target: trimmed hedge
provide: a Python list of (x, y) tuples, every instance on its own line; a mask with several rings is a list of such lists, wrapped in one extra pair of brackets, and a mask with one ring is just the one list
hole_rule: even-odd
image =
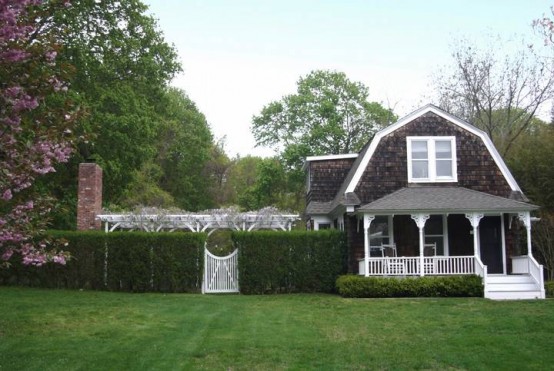
[(203, 251), (206, 235), (202, 233), (167, 233), (121, 232), (107, 233), (95, 231), (52, 231), (47, 234), (53, 238), (68, 240), (68, 246), (64, 249), (71, 253), (71, 258), (66, 265), (48, 264), (42, 267), (25, 266), (15, 260), (10, 268), (0, 270), (0, 283), (37, 287), (105, 290), (140, 292), (149, 291), (172, 292), (199, 292), (201, 287), (204, 255)]
[(336, 282), (336, 286), (339, 293), (342, 297), (359, 298), (409, 297), (483, 297), (483, 287), (481, 277), (475, 275), (453, 276), (433, 276), (400, 278), (388, 277), (367, 277), (356, 275), (345, 275), (338, 278)]
[(334, 230), (324, 231), (299, 231), (283, 232), (275, 231), (233, 232), (232, 237), (234, 244), (239, 250), (238, 264), (239, 268), (240, 293), (247, 294), (287, 293), (296, 292), (333, 292), (335, 288), (335, 282), (338, 276), (346, 272), (346, 237), (344, 233)]

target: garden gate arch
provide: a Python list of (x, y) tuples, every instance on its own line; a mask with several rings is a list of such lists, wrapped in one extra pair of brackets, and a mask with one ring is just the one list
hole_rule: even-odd
[[(104, 229), (106, 233), (118, 230), (157, 232), (163, 231), (170, 232), (181, 230), (195, 233), (204, 232), (210, 236), (214, 231), (224, 229), (240, 231), (252, 231), (261, 229), (290, 231), (295, 222), (300, 219), (299, 215), (284, 213), (273, 207), (268, 207), (261, 210), (241, 213), (235, 208), (207, 210), (199, 213), (192, 213), (180, 211), (174, 212), (152, 208), (141, 208), (132, 213), (108, 214), (101, 214), (96, 217), (104, 223)], [(223, 258), (210, 253), (205, 245), (204, 250), (204, 270), (202, 286), (202, 293), (239, 293), (238, 249)]]

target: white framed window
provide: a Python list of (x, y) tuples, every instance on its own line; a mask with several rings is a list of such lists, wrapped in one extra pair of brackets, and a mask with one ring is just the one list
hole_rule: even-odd
[(408, 174), (408, 181), (416, 183), (419, 182), (457, 182), (456, 151), (456, 144), (455, 137), (417, 137), (413, 136), (407, 138)]

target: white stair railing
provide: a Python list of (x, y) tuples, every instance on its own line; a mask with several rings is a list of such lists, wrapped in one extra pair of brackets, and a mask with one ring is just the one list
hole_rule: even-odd
[(474, 256), (475, 268), (475, 274), (481, 277), (482, 277), (483, 283), (483, 288), (485, 296), (486, 296), (487, 290), (487, 266), (483, 264), (483, 263), (478, 256)]
[(543, 299), (545, 297), (544, 280), (543, 269), (543, 265), (541, 265), (535, 260), (533, 256), (528, 256), (528, 270), (530, 275), (538, 286), (540, 291)]

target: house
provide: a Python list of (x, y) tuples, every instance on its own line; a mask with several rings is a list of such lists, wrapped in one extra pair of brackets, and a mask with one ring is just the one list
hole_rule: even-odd
[(307, 157), (305, 164), (307, 175), (307, 196), (305, 214), (312, 229), (336, 228), (346, 231), (349, 245), (349, 271), (367, 276), (414, 276), (476, 274), (482, 276), (485, 288), (485, 297), (495, 299), (544, 298), (543, 268), (533, 259), (531, 241), (531, 212), (539, 207), (529, 203), (487, 134), (468, 123), (432, 105), (426, 105), (379, 132), (358, 154), (349, 154)]

